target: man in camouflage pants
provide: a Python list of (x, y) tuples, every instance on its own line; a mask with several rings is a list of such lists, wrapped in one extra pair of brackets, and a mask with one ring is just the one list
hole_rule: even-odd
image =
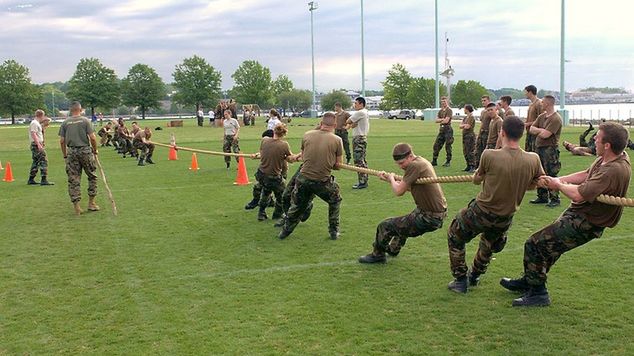
[[(353, 156), (355, 166), (360, 167), (367, 168), (366, 156), (367, 146), (367, 137), (370, 128), (369, 115), (366, 107), (366, 100), (362, 97), (357, 97), (353, 104), (356, 111), (348, 118), (346, 129), (352, 128), (353, 140)], [(364, 173), (358, 173), (358, 183), (354, 184), (352, 188), (355, 189), (364, 189), (368, 187), (368, 175)]]
[(346, 164), (349, 164), (351, 159), (350, 144), (348, 137), (348, 131), (346, 127), (347, 120), (351, 117), (351, 114), (344, 110), (341, 103), (337, 102), (335, 105), (335, 113), (337, 125), (334, 133), (342, 139), (343, 145), (345, 151), (346, 159)]
[(433, 166), (437, 166), (437, 159), (440, 151), (444, 144), (446, 151), (446, 162), (442, 165), (449, 168), (452, 157), (452, 145), (454, 141), (453, 130), (451, 126), (452, 112), (451, 108), (448, 107), (447, 97), (441, 97), (441, 108), (437, 115), (436, 123), (440, 124), (439, 132), (433, 146), (433, 158), (431, 164)]
[(66, 163), (66, 170), (68, 177), (68, 188), (70, 199), (74, 206), (75, 213), (79, 215), (83, 212), (79, 204), (81, 197), (80, 185), (82, 170), (87, 174), (89, 186), (88, 191), (89, 200), (88, 211), (98, 211), (99, 209), (95, 202), (95, 198), (97, 193), (97, 187), (96, 164), (95, 157), (98, 153), (96, 136), (89, 120), (85, 117), (81, 116), (82, 110), (81, 104), (75, 100), (70, 106), (71, 117), (65, 120), (60, 127), (59, 133), (61, 150)]
[[(479, 285), (480, 275), (485, 273), (494, 253), (502, 252), (507, 240), (507, 232), (511, 225), (514, 216), (527, 190), (535, 187), (539, 179), (544, 173), (537, 154), (524, 152), (518, 145), (524, 130), (524, 124), (518, 117), (510, 117), (502, 123), (502, 149), (486, 150), (482, 155), (480, 165), (474, 176), (474, 184), (482, 184), (481, 193), (455, 216), (448, 230), (448, 242), (451, 271), (454, 278), (448, 285), (449, 290), (460, 293), (467, 293), (467, 287)], [(481, 233), (480, 241), (470, 273), (465, 262), (466, 244)]]
[(479, 131), (476, 142), (475, 155), (475, 167), (477, 168), (479, 165), (480, 159), (483, 152), (486, 148), (489, 134), (489, 125), (492, 118), (489, 113), (486, 109), (489, 103), (491, 103), (490, 98), (487, 94), (481, 97), (481, 101), (483, 109), (480, 115), (480, 121), (481, 123)]
[[(534, 123), (530, 127), (530, 133), (536, 136), (535, 147), (545, 171), (547, 175), (555, 178), (561, 169), (560, 154), (558, 143), (562, 128), (562, 122), (561, 118), (554, 108), (555, 100), (553, 96), (545, 95), (542, 101), (543, 112), (537, 118)], [(547, 207), (553, 208), (560, 205), (559, 195), (557, 190), (549, 190), (545, 188), (538, 188), (538, 197), (530, 202), (533, 204), (546, 204)]]
[(386, 253), (391, 256), (397, 256), (409, 237), (415, 237), (441, 228), (446, 214), (447, 203), (439, 183), (429, 184), (414, 184), (418, 178), (436, 177), (435, 172), (429, 161), (414, 154), (410, 145), (406, 143), (399, 143), (393, 147), (393, 158), (397, 165), (406, 172), (402, 180), (396, 181), (393, 173), (381, 172), (380, 179), (390, 183), (393, 193), (399, 197), (410, 191), (417, 207), (407, 215), (385, 219), (377, 227), (372, 253), (360, 257), (358, 261), (362, 263), (385, 263), (387, 259)]
[(149, 141), (152, 135), (151, 129), (149, 127), (145, 127), (144, 130), (139, 130), (135, 135), (133, 140), (133, 144), (134, 148), (139, 150), (140, 152), (138, 164), (140, 167), (145, 165), (144, 161), (150, 164), (154, 164), (152, 157), (154, 151), (155, 145)]
[(528, 109), (525, 125), (526, 131), (525, 151), (530, 152), (536, 152), (535, 144), (536, 136), (530, 133), (530, 128), (537, 118), (543, 111), (542, 106), (542, 102), (537, 96), (537, 88), (533, 85), (529, 85), (524, 88), (525, 95), (531, 102)]
[(472, 114), (474, 110), (473, 106), (469, 104), (464, 106), (464, 111), (466, 115), (459, 127), (462, 131), (463, 153), (466, 163), (466, 168), (463, 170), (471, 173), (475, 171), (476, 166), (475, 157), (475, 152), (476, 138), (474, 132), (475, 120)]
[(337, 165), (342, 163), (343, 149), (341, 138), (334, 134), (336, 123), (335, 115), (328, 111), (322, 117), (320, 130), (312, 130), (305, 133), (302, 140), (301, 151), (298, 157), (302, 157), (304, 162), (297, 177), (292, 194), (291, 203), (284, 226), (278, 236), (280, 239), (284, 239), (292, 233), (300, 221), (300, 217), (304, 214), (315, 195), (316, 195), (329, 204), (329, 235), (331, 240), (339, 239), (339, 211), (341, 200), (340, 189), (331, 173), (331, 169), (338, 169)]
[(605, 204), (597, 201), (597, 197), (602, 194), (620, 197), (626, 197), (631, 177), (631, 165), (628, 155), (623, 151), (628, 142), (629, 131), (618, 123), (605, 123), (600, 125), (596, 138), (597, 158), (589, 169), (558, 178), (544, 177), (550, 189), (558, 190), (571, 199), (572, 203), (557, 220), (535, 233), (524, 244), (524, 276), (517, 279), (503, 278), (499, 283), (506, 289), (525, 293), (522, 297), (513, 300), (512, 306), (546, 306), (550, 304), (549, 294), (546, 288), (547, 274), (562, 254), (601, 236), (605, 228), (616, 226), (622, 216), (623, 206)]
[[(45, 186), (50, 185), (54, 185), (54, 183), (47, 180), (48, 168), (48, 163), (44, 140), (44, 126), (47, 126), (50, 119), (46, 117), (44, 111), (37, 109), (35, 115), (35, 119), (30, 123), (29, 128), (30, 147), (32, 155), (32, 163), (29, 174), (29, 179), (27, 183), (29, 185), (41, 185)], [(41, 175), (41, 182), (36, 182), (35, 179), (39, 168)]]

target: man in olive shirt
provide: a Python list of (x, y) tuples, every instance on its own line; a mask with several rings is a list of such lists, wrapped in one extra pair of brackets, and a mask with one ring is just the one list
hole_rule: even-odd
[[(347, 128), (352, 128), (353, 140), (353, 156), (355, 166), (360, 167), (367, 168), (366, 154), (367, 150), (367, 136), (369, 132), (370, 126), (368, 110), (365, 108), (366, 104), (365, 98), (361, 97), (357, 97), (353, 104), (356, 111), (347, 119)], [(352, 188), (355, 189), (364, 189), (368, 187), (368, 175), (364, 173), (358, 173), (358, 183), (354, 184)]]
[[(482, 156), (480, 165), (474, 177), (474, 184), (482, 184), (481, 193), (455, 216), (448, 230), (448, 240), (450, 263), (452, 274), (455, 279), (447, 287), (454, 292), (467, 293), (467, 285), (476, 286), (479, 282), (480, 275), (485, 273), (494, 253), (502, 252), (507, 240), (507, 232), (527, 190), (533, 189), (544, 172), (541, 166), (539, 158), (535, 153), (524, 152), (518, 145), (524, 130), (524, 124), (518, 117), (508, 117), (503, 123), (501, 135), (502, 139), (502, 149), (486, 149)], [(465, 262), (466, 244), (481, 233), (479, 246), (474, 258), (470, 274)]]
[(417, 207), (407, 215), (385, 219), (378, 225), (372, 253), (359, 258), (359, 263), (386, 263), (386, 253), (392, 256), (397, 256), (409, 237), (415, 237), (441, 228), (446, 215), (447, 203), (439, 183), (429, 184), (415, 184), (416, 179), (436, 176), (434, 169), (428, 160), (414, 154), (412, 148), (408, 143), (399, 143), (393, 147), (393, 159), (398, 166), (405, 171), (403, 179), (397, 181), (393, 173), (381, 172), (379, 178), (389, 183), (395, 196), (401, 196), (410, 191)]
[(144, 166), (146, 161), (149, 164), (154, 164), (152, 157), (154, 151), (155, 145), (149, 141), (152, 135), (151, 129), (149, 127), (145, 127), (143, 130), (138, 129), (135, 135), (133, 140), (133, 144), (134, 148), (139, 150), (140, 152), (138, 164), (140, 166)]
[(530, 128), (542, 111), (542, 105), (541, 101), (537, 96), (537, 88), (533, 85), (529, 85), (524, 88), (525, 95), (531, 102), (530, 106), (529, 106), (525, 124), (526, 129), (526, 133), (525, 150), (528, 152), (536, 152), (535, 146), (535, 142), (536, 136), (530, 133)]
[(342, 163), (343, 147), (341, 139), (334, 134), (336, 119), (333, 113), (327, 112), (322, 117), (320, 130), (312, 130), (305, 133), (302, 142), (300, 155), (304, 161), (299, 174), (296, 178), (295, 186), (292, 193), (291, 204), (283, 228), (278, 237), (283, 240), (290, 235), (299, 223), (300, 219), (316, 195), (329, 204), (329, 231), (330, 239), (335, 240), (339, 238), (339, 209), (341, 201), (340, 189), (331, 173), (332, 169), (338, 169), (336, 165)]
[(498, 114), (497, 110), (497, 106), (493, 103), (489, 103), (487, 109), (489, 116), (491, 119), (489, 125), (489, 131), (487, 139), (487, 149), (493, 149), (501, 147), (501, 140), (500, 133), (502, 126), (503, 120)]
[(511, 96), (502, 96), (500, 99), (500, 105), (501, 107), (504, 111), (504, 118), (511, 116), (516, 116), (514, 112), (510, 106), (512, 100)]
[(335, 134), (341, 138), (345, 152), (346, 158), (346, 164), (349, 164), (351, 159), (350, 144), (348, 137), (348, 131), (346, 128), (346, 123), (351, 115), (347, 111), (343, 110), (341, 103), (335, 103), (335, 107), (336, 125)]
[(449, 108), (447, 98), (443, 96), (441, 99), (441, 108), (437, 115), (436, 123), (440, 124), (439, 132), (433, 146), (433, 158), (431, 163), (432, 167), (437, 165), (437, 157), (444, 144), (446, 151), (446, 162), (442, 165), (449, 168), (452, 157), (452, 145), (454, 141), (453, 130), (451, 126), (452, 112), (451, 108)]
[(499, 282), (502, 286), (512, 291), (517, 291), (526, 293), (520, 298), (513, 300), (512, 306), (545, 306), (550, 304), (550, 299), (545, 285), (549, 271), (562, 254), (601, 236), (605, 228), (616, 226), (622, 216), (623, 206), (605, 204), (597, 201), (597, 197), (602, 194), (620, 197), (626, 197), (631, 177), (631, 165), (628, 155), (623, 151), (628, 142), (629, 131), (617, 123), (602, 123), (596, 136), (597, 158), (589, 169), (558, 178), (544, 177), (550, 189), (558, 190), (571, 199), (571, 204), (554, 222), (535, 233), (525, 242), (524, 253), (524, 276), (514, 280), (504, 278)]
[(284, 179), (282, 173), (286, 166), (286, 161), (292, 161), (294, 157), (292, 155), (289, 144), (284, 139), (288, 131), (285, 124), (277, 124), (273, 130), (274, 137), (262, 137), (259, 154), (260, 152), (261, 161), (255, 176), (262, 188), (259, 200), (259, 207), (258, 220), (261, 221), (268, 219), (265, 209), (269, 205), (270, 195), (273, 193), (275, 197), (275, 209), (272, 218), (277, 219), (281, 217), (283, 212), (282, 200), (282, 195), (285, 189)]
[(472, 114), (474, 110), (473, 106), (469, 104), (464, 106), (464, 111), (466, 115), (459, 127), (462, 131), (463, 154), (467, 165), (464, 171), (472, 172), (476, 169), (475, 162), (475, 143), (476, 139), (474, 131), (475, 124), (475, 120)]
[[(536, 136), (535, 143), (535, 147), (545, 171), (550, 177), (556, 177), (561, 168), (560, 155), (558, 144), (562, 128), (562, 122), (561, 118), (554, 108), (555, 100), (553, 96), (546, 95), (542, 101), (543, 112), (538, 117), (530, 128), (530, 132)], [(560, 202), (558, 191), (544, 188), (538, 188), (538, 198), (531, 201), (532, 204), (545, 204), (551, 208), (559, 206)]]
[(491, 103), (490, 99), (488, 95), (481, 96), (481, 101), (483, 109), (480, 115), (480, 121), (481, 123), (479, 131), (476, 142), (475, 160), (476, 164), (476, 169), (479, 165), (480, 159), (483, 152), (486, 149), (489, 131), (489, 125), (491, 118), (487, 109), (488, 105)]
[(65, 120), (60, 127), (59, 133), (61, 150), (66, 163), (66, 171), (68, 175), (68, 188), (71, 201), (73, 203), (76, 214), (79, 215), (83, 212), (79, 204), (81, 197), (80, 185), (82, 169), (86, 173), (89, 185), (88, 190), (89, 201), (88, 208), (89, 211), (98, 211), (99, 209), (95, 202), (95, 198), (97, 193), (97, 186), (96, 165), (95, 158), (98, 153), (96, 136), (90, 121), (85, 117), (81, 116), (82, 110), (81, 104), (75, 100), (70, 106), (71, 117)]

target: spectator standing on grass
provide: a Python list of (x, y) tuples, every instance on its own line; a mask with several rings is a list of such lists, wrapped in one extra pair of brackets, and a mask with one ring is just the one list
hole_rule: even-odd
[(559, 191), (572, 200), (570, 206), (551, 224), (543, 228), (529, 237), (524, 246), (524, 275), (517, 279), (504, 278), (499, 282), (504, 288), (524, 293), (523, 297), (513, 300), (512, 306), (547, 306), (551, 302), (546, 286), (547, 274), (562, 254), (601, 236), (606, 227), (614, 228), (622, 218), (623, 206), (605, 204), (597, 201), (597, 197), (602, 194), (620, 197), (626, 197), (631, 177), (631, 165), (628, 154), (623, 151), (628, 142), (629, 131), (617, 123), (602, 123), (599, 128), (596, 138), (597, 159), (588, 169), (562, 177), (544, 177), (550, 189)]
[(435, 140), (433, 147), (433, 158), (431, 164), (433, 166), (437, 166), (437, 160), (439, 153), (443, 146), (445, 146), (446, 154), (446, 162), (442, 165), (445, 167), (449, 167), (452, 159), (452, 145), (454, 141), (453, 130), (451, 126), (451, 122), (453, 113), (451, 109), (448, 105), (448, 99), (444, 95), (441, 99), (441, 108), (438, 112), (436, 122), (440, 125), (439, 132)]
[(392, 173), (381, 172), (379, 178), (389, 183), (395, 196), (401, 196), (410, 191), (416, 205), (415, 209), (407, 215), (385, 219), (377, 226), (375, 240), (373, 244), (373, 251), (369, 254), (359, 258), (359, 263), (383, 263), (387, 261), (386, 253), (391, 256), (397, 256), (409, 237), (416, 237), (443, 227), (443, 220), (447, 215), (447, 203), (439, 183), (429, 184), (415, 184), (417, 179), (430, 177), (435, 178), (436, 174), (430, 162), (423, 158), (414, 154), (411, 146), (406, 143), (400, 143), (394, 146), (392, 155), (395, 162), (405, 173), (402, 180), (397, 181)]
[(199, 107), (196, 114), (197, 122), (198, 126), (202, 127), (204, 122), (204, 114), (202, 106), (200, 107)]
[(475, 156), (475, 144), (476, 139), (474, 131), (475, 124), (475, 120), (473, 114), (474, 109), (472, 105), (468, 104), (464, 106), (465, 117), (459, 127), (462, 131), (463, 154), (467, 165), (464, 171), (468, 172), (472, 172), (476, 169)]
[(80, 187), (82, 170), (86, 173), (88, 180), (89, 211), (97, 211), (100, 209), (95, 200), (97, 193), (96, 156), (98, 153), (96, 136), (89, 120), (82, 115), (82, 108), (80, 103), (76, 101), (71, 103), (70, 108), (71, 117), (68, 118), (61, 124), (59, 132), (61, 150), (66, 163), (66, 170), (68, 177), (68, 188), (70, 199), (74, 206), (75, 213), (79, 215), (83, 212), (79, 204), (81, 199), (81, 192)]
[[(223, 128), (224, 128), (223, 152), (229, 153), (233, 151), (235, 153), (240, 153), (239, 140), (239, 135), (240, 127), (239, 123), (237, 119), (232, 117), (232, 113), (230, 109), (226, 109), (224, 112)], [(226, 164), (226, 168), (229, 169), (230, 168), (231, 156), (225, 156), (224, 160)], [(239, 158), (235, 156), (236, 161), (237, 163)]]
[(536, 136), (530, 132), (530, 128), (540, 114), (543, 110), (541, 100), (537, 96), (537, 88), (533, 85), (529, 85), (524, 88), (525, 95), (531, 102), (528, 109), (525, 125), (526, 131), (525, 151), (530, 152), (536, 152), (535, 144)]
[[(41, 185), (46, 186), (55, 184), (47, 180), (48, 172), (48, 165), (47, 154), (45, 149), (44, 132), (43, 125), (46, 125), (45, 122), (50, 122), (49, 118), (45, 116), (45, 111), (38, 109), (35, 113), (35, 117), (31, 122), (29, 126), (29, 130), (30, 148), (32, 156), (32, 163), (29, 174), (28, 185)], [(41, 177), (41, 182), (34, 181), (39, 169)]]
[[(447, 285), (450, 290), (460, 293), (467, 293), (467, 286), (477, 286), (481, 275), (485, 273), (494, 253), (502, 252), (507, 240), (507, 232), (527, 190), (533, 189), (544, 174), (539, 158), (535, 153), (527, 153), (518, 146), (524, 130), (524, 124), (518, 117), (508, 117), (503, 123), (501, 135), (502, 141), (502, 149), (488, 149), (483, 152), (479, 167), (474, 176), (473, 184), (481, 184), (481, 191), (472, 201), (455, 216), (447, 232), (451, 273), (455, 279)], [(466, 244), (480, 234), (479, 244), (470, 273), (465, 262)]]
[(335, 134), (341, 138), (343, 145), (346, 157), (346, 164), (349, 164), (351, 157), (350, 144), (348, 136), (348, 131), (346, 128), (346, 121), (350, 118), (351, 114), (344, 110), (341, 103), (337, 102), (335, 105), (335, 113), (337, 124), (335, 131)]
[[(353, 104), (356, 111), (347, 119), (347, 124), (346, 129), (352, 128), (353, 140), (353, 152), (354, 164), (358, 167), (367, 168), (366, 156), (367, 148), (367, 137), (370, 127), (368, 110), (365, 108), (366, 104), (365, 98), (361, 97), (357, 97)], [(368, 175), (364, 173), (358, 173), (358, 183), (352, 186), (353, 189), (364, 189), (368, 187)]]

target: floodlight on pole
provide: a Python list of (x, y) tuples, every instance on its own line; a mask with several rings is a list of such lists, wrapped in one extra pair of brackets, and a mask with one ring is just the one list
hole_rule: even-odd
[(363, 4), (364, 0), (361, 0), (361, 69), (362, 81), (361, 94), (364, 98), (365, 96), (365, 75), (364, 54), (364, 17)]
[(311, 51), (312, 73), (312, 100), (311, 119), (316, 117), (316, 100), (315, 79), (315, 73), (314, 50), (314, 26), (313, 13), (318, 7), (318, 2), (312, 1), (308, 3), (311, 16)]
[(440, 104), (440, 100), (439, 99), (440, 95), (439, 84), (439, 71), (438, 48), (438, 0), (435, 0), (434, 10), (435, 12), (435, 19), (434, 23), (435, 27), (435, 38), (434, 36), (435, 44), (435, 108), (439, 108)]
[(449, 105), (451, 102), (451, 77), (454, 76), (455, 72), (453, 68), (451, 66), (449, 61), (448, 52), (448, 44), (449, 40), (447, 36), (447, 33), (445, 33), (445, 69), (444, 71), (440, 73), (440, 75), (445, 77), (446, 79), (447, 93), (447, 101)]

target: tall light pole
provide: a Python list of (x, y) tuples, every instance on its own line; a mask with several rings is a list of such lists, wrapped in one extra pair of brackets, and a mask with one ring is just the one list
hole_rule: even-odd
[(52, 89), (52, 111), (51, 115), (54, 117), (56, 116), (55, 113), (55, 98), (54, 89)]
[(566, 125), (568, 124), (568, 114), (565, 108), (565, 0), (561, 0), (561, 23), (560, 46), (560, 107), (559, 112), (563, 120), (563, 124)]
[(361, 67), (362, 81), (361, 94), (364, 98), (366, 96), (365, 91), (365, 75), (364, 54), (364, 21), (363, 0), (361, 0)]
[(435, 22), (434, 20), (435, 28), (435, 85), (435, 108), (440, 108), (440, 104), (439, 75), (439, 70), (438, 47), (438, 0), (435, 0), (435, 7), (434, 5), (435, 13)]
[(316, 118), (316, 100), (315, 79), (315, 73), (314, 50), (314, 37), (313, 33), (314, 27), (313, 13), (318, 7), (318, 2), (312, 1), (308, 3), (311, 16), (311, 49), (312, 71), (312, 101), (311, 118)]

